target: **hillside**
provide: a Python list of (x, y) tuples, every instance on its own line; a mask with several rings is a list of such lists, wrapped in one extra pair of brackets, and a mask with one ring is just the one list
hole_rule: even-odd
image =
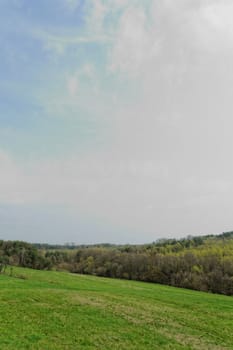
[(231, 297), (188, 290), (148, 283), (104, 278), (49, 271), (39, 271), (14, 267), (13, 271), (8, 267), (5, 274), (0, 275), (0, 300), (1, 304), (0, 323), (0, 350), (51, 349), (102, 349), (139, 349), (213, 349), (232, 349), (233, 339), (233, 301)]
[(186, 238), (178, 240), (174, 239), (162, 240), (149, 244), (139, 245), (120, 245), (102, 244), (87, 246), (63, 245), (65, 246), (42, 244), (33, 244), (17, 241), (0, 241), (0, 273), (8, 265), (26, 267), (43, 270), (65, 270), (74, 273), (141, 281), (148, 282), (152, 282), (184, 288), (229, 295), (233, 295), (233, 232), (229, 232), (219, 235), (213, 235), (194, 237), (190, 236)]

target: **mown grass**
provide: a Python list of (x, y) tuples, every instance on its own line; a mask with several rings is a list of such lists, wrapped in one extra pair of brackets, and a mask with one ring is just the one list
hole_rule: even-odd
[(229, 297), (140, 282), (108, 279), (90, 276), (83, 276), (59, 272), (39, 271), (18, 268), (14, 268), (12, 277), (0, 274), (0, 350), (11, 349), (39, 349), (43, 350), (58, 349), (97, 349), (101, 350), (126, 349), (214, 349), (233, 349), (233, 298)]

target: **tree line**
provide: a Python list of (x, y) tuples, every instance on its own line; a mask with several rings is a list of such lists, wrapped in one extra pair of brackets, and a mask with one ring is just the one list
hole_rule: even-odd
[(229, 295), (233, 295), (233, 232), (228, 232), (217, 236), (188, 237), (180, 240), (171, 239), (167, 240), (160, 240), (151, 244), (139, 245), (114, 245), (108, 244), (88, 246), (58, 246), (54, 247), (49, 245), (33, 245), (25, 242), (7, 241), (0, 241), (0, 266), (4, 266), (4, 264), (15, 265), (39, 269), (48, 269), (65, 270), (74, 273), (89, 274), (99, 276), (143, 281), (157, 283), (209, 292), (224, 294)]

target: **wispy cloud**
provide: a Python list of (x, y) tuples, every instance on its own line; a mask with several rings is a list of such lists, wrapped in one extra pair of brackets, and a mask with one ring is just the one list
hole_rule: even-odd
[(81, 45), (97, 43), (108, 43), (111, 39), (107, 36), (88, 36), (76, 35), (74, 36), (73, 34), (65, 36), (57, 34), (57, 35), (50, 34), (49, 32), (37, 31), (35, 32), (34, 33), (34, 37), (42, 41), (44, 49), (49, 50), (47, 51), (52, 51), (58, 54), (64, 54), (67, 48)]

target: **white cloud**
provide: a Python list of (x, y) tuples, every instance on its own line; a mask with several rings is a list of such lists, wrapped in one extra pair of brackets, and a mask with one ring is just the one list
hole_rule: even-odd
[(137, 7), (131, 7), (126, 10), (120, 19), (119, 26), (116, 36), (115, 42), (113, 46), (113, 50), (110, 56), (111, 68), (114, 71), (119, 71), (123, 73), (136, 75), (145, 69), (146, 64), (157, 55), (159, 47), (159, 41), (158, 36), (156, 39), (156, 33), (153, 28), (149, 27), (148, 26), (147, 18), (143, 8)]
[(232, 208), (233, 192), (231, 157), (232, 103), (231, 91), (232, 71), (225, 67), (225, 56), (220, 59), (224, 51), (230, 65), (233, 59), (229, 49), (232, 45), (232, 30), (231, 17), (233, 9), (229, 2), (172, 0), (151, 1), (150, 14), (141, 1), (112, 0), (108, 2), (99, 0), (92, 3), (85, 31), (80, 35), (53, 35), (42, 32), (39, 36), (48, 50), (53, 50), (60, 54), (67, 54), (67, 48), (78, 46), (83, 43), (109, 42), (105, 49), (106, 63), (89, 55), (84, 62), (72, 70), (67, 62), (63, 71), (58, 71), (53, 83), (55, 88), (45, 91), (41, 99), (48, 116), (79, 117), (86, 119), (91, 118), (108, 129), (108, 148), (104, 151), (92, 149), (81, 154), (75, 149), (71, 150), (72, 154), (65, 159), (20, 164), (3, 152), (0, 157), (0, 201), (11, 203), (34, 203), (70, 206), (80, 214), (110, 223), (111, 227), (136, 230), (146, 233), (152, 238), (154, 232), (166, 235), (171, 232), (176, 234), (196, 233), (215, 230), (225, 223), (232, 223), (232, 214), (226, 208)]
[(232, 2), (227, 0), (222, 2), (214, 1), (206, 1), (200, 8), (200, 13), (199, 24), (197, 27), (198, 38), (203, 47), (204, 48), (209, 51), (221, 54), (221, 50), (229, 49), (233, 50), (233, 24), (232, 20), (233, 10), (233, 6)]

